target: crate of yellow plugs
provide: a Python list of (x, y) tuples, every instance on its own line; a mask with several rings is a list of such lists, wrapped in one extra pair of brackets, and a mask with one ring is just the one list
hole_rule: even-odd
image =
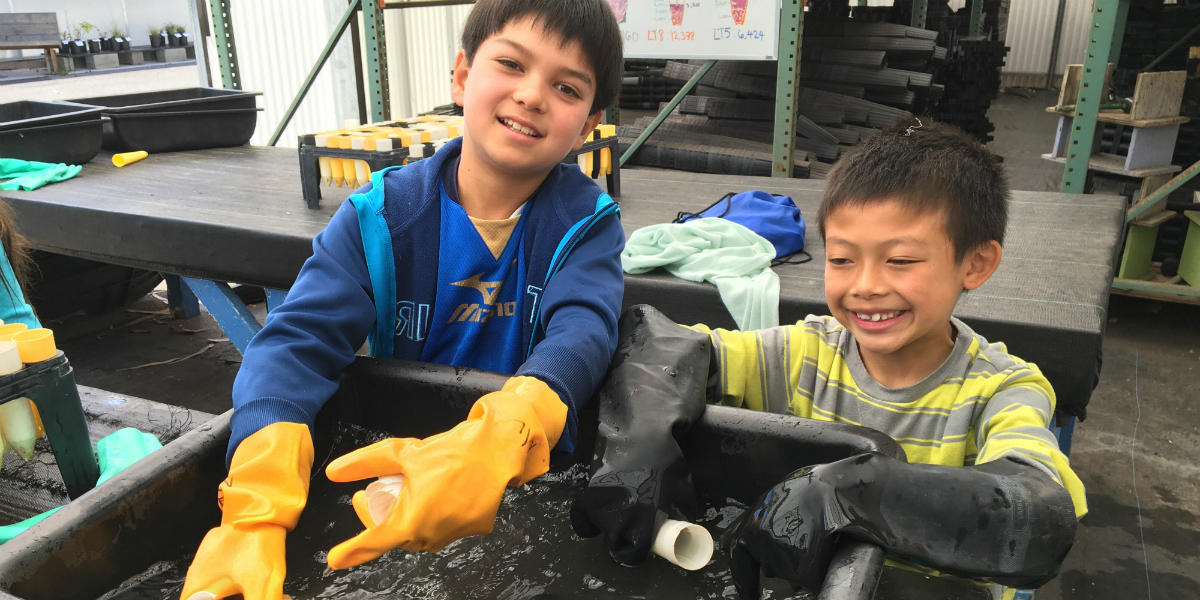
[(594, 179), (598, 179), (602, 175), (606, 177), (606, 184), (609, 195), (615, 198), (620, 196), (620, 183), (619, 164), (615, 156), (617, 140), (615, 125), (607, 124), (600, 124), (593, 130), (588, 139), (580, 149), (569, 154), (565, 160), (569, 162), (576, 162), (579, 166), (583, 173)]
[(55, 347), (52, 330), (42, 328), (30, 329), (23, 323), (0, 324), (0, 438), (0, 458), (8, 445), (23, 459), (29, 461), (33, 456), (35, 440), (44, 435), (48, 438), (69, 497), (75, 498), (93, 487), (100, 474), (92, 448), (82, 407), (70, 365), (62, 351)]
[[(388, 167), (402, 165), (431, 156), (450, 140), (460, 136), (464, 119), (460, 116), (431, 114), (409, 119), (361, 125), (351, 121), (340, 129), (299, 136), (299, 156), (303, 198), (310, 209), (319, 209), (321, 186), (358, 188), (369, 181), (372, 172)], [(616, 148), (615, 126), (599, 125), (581, 149), (568, 155), (565, 160), (578, 163), (583, 172), (594, 178), (605, 175), (610, 195), (619, 196), (619, 173), (612, 155)]]
[(341, 129), (300, 136), (298, 142), (303, 197), (308, 207), (313, 210), (319, 207), (320, 185), (356, 188), (368, 182), (371, 172), (391, 166), (401, 165), (430, 156), (449, 140), (460, 135), (463, 120), (461, 116), (445, 115), (424, 115), (417, 118), (362, 125), (350, 121)]

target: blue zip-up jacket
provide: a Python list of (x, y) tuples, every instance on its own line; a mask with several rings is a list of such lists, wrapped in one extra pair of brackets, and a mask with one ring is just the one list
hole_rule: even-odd
[[(447, 144), (432, 157), (404, 167), (376, 172), (371, 184), (345, 202), (313, 242), (313, 255), (305, 262), (284, 303), (267, 315), (265, 326), (249, 343), (233, 387), (234, 412), (227, 462), (242, 439), (274, 422), (313, 423), (316, 413), (338, 388), (339, 376), (369, 336), (374, 355), (419, 360), (424, 336), (411, 326), (424, 305), (431, 315), (436, 296), (440, 235), (441, 177), (444, 167), (459, 156), (461, 139)], [(524, 209), (527, 298), (521, 347), (508, 349), (527, 358), (514, 374), (535, 376), (548, 384), (568, 406), (568, 420), (556, 450), (572, 452), (577, 434), (577, 411), (588, 401), (606, 372), (616, 346), (617, 320), (624, 292), (619, 256), (625, 241), (614, 201), (573, 165), (557, 165)]]

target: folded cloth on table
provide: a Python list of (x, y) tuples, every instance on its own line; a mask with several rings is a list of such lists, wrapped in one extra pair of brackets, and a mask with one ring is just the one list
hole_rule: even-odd
[(0, 189), (8, 191), (22, 189), (28, 191), (34, 190), (47, 184), (66, 180), (72, 178), (80, 172), (82, 167), (78, 165), (69, 165), (62, 163), (50, 163), (11, 158), (0, 158), (0, 181)]
[(725, 219), (704, 218), (681, 223), (666, 223), (653, 225), (637, 230), (629, 237), (621, 257), (624, 271), (630, 274), (641, 274), (660, 267), (677, 277), (691, 281), (710, 282), (716, 286), (723, 302), (739, 329), (748, 330), (777, 326), (779, 321), (779, 279), (770, 266), (777, 252), (771, 242), (742, 225)]

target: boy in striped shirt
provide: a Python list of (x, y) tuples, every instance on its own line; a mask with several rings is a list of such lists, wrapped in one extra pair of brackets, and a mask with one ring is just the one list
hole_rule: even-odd
[[(893, 554), (892, 567), (915, 562), (947, 573), (981, 580), (992, 598), (1012, 598), (1020, 588), (1036, 587), (1053, 578), (1073, 539), (1076, 520), (1087, 512), (1083, 487), (1049, 429), (1055, 406), (1055, 393), (1037, 366), (1009, 354), (1003, 344), (989, 342), (951, 314), (961, 293), (981, 287), (999, 265), (1007, 215), (1008, 190), (1002, 170), (992, 155), (964, 133), (944, 125), (914, 121), (887, 128), (841, 159), (830, 174), (817, 220), (826, 248), (825, 289), (831, 316), (810, 316), (798, 324), (755, 331), (733, 331), (694, 326), (711, 340), (708, 402), (875, 428), (893, 437), (906, 451), (907, 463), (875, 454), (800, 469), (769, 490), (733, 525), (727, 538), (735, 582), (743, 598), (759, 598), (759, 575), (780, 577), (814, 591), (822, 582), (836, 535), (848, 535), (881, 545)], [(576, 522), (590, 520), (612, 540), (641, 539), (624, 520), (612, 519), (595, 479), (577, 502)], [(653, 500), (661, 508), (675, 501), (661, 496)], [(645, 489), (682, 489), (663, 482)]]

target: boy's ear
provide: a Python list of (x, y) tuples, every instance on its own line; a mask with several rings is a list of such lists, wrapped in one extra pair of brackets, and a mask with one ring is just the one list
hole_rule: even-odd
[(603, 115), (603, 111), (602, 110), (588, 116), (584, 124), (579, 137), (573, 147), (573, 150), (579, 150), (587, 140), (591, 133), (598, 125)]
[(999, 266), (1002, 255), (1002, 247), (997, 241), (991, 240), (968, 252), (964, 259), (966, 270), (963, 283), (964, 290), (972, 290), (977, 288), (985, 283)]
[(470, 67), (466, 58), (464, 50), (459, 50), (456, 56), (454, 67), (452, 73), (452, 101), (459, 106), (463, 106), (463, 99), (465, 92), (465, 84)]

